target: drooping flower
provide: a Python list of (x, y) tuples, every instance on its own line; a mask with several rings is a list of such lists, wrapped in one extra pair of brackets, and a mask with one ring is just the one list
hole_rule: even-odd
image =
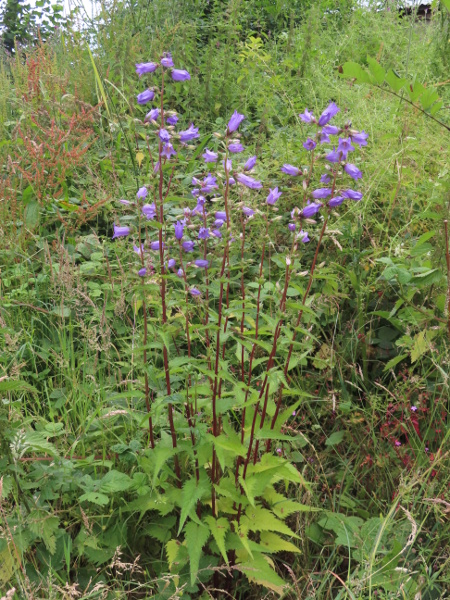
[(156, 207), (155, 203), (150, 203), (152, 204), (144, 204), (142, 207), (142, 212), (147, 219), (148, 220), (153, 220), (156, 216)]
[(296, 224), (294, 223), (290, 223), (289, 222), (288, 227), (291, 232), (294, 232), (296, 229)]
[(252, 217), (254, 214), (254, 210), (249, 207), (244, 206), (243, 208), (242, 206), (242, 211), (244, 215), (248, 217)]
[(242, 121), (246, 118), (243, 114), (240, 114), (235, 110), (231, 118), (230, 119), (227, 127), (228, 133), (232, 133), (237, 130)]
[(301, 212), (301, 217), (304, 218), (309, 218), (316, 214), (320, 209), (322, 207), (322, 203), (318, 202), (314, 202), (306, 205)]
[(345, 197), (343, 196), (338, 196), (331, 198), (328, 203), (329, 208), (333, 208), (341, 205), (345, 199)]
[(160, 111), (158, 108), (152, 108), (147, 114), (145, 118), (145, 120), (156, 121), (157, 117), (158, 118)]
[(343, 156), (347, 157), (347, 153), (355, 150), (354, 146), (351, 145), (351, 139), (349, 138), (339, 138), (338, 147), (338, 151), (343, 153)]
[(162, 58), (161, 59), (161, 65), (165, 68), (169, 68), (174, 67), (174, 65), (172, 57), (170, 52), (165, 52)]
[(291, 176), (298, 176), (300, 173), (300, 169), (290, 164), (284, 164), (282, 168), (281, 167), (281, 171)]
[(173, 258), (172, 258), (168, 260), (168, 268), (171, 269), (175, 267), (176, 265), (176, 260)]
[(214, 227), (219, 229), (224, 225), (225, 221), (226, 220), (219, 219), (215, 219), (214, 223)]
[(304, 112), (304, 113), (299, 114), (300, 119), (304, 122), (306, 123), (310, 123), (314, 121), (315, 119), (313, 114), (309, 112), (307, 108), (306, 108)]
[(137, 102), (142, 105), (147, 103), (153, 100), (155, 94), (153, 90), (145, 90), (145, 91), (137, 95)]
[(157, 68), (158, 67), (158, 63), (153, 62), (150, 62), (146, 63), (137, 63), (136, 66), (136, 72), (139, 76), (139, 77), (143, 75), (143, 74), (150, 73), (154, 72)]
[(179, 119), (180, 118), (176, 115), (169, 115), (166, 120), (167, 124), (174, 126), (176, 125)]
[(113, 239), (120, 237), (124, 237), (130, 234), (131, 229), (127, 226), (116, 226), (114, 223), (114, 232), (112, 238)]
[(306, 243), (310, 241), (308, 234), (308, 233), (303, 230), (300, 230), (296, 237), (303, 243)]
[(340, 110), (337, 105), (333, 102), (331, 102), (328, 106), (322, 113), (318, 121), (318, 125), (322, 127), (323, 126), (327, 125), (328, 123)]
[(208, 163), (213, 163), (217, 162), (218, 158), (218, 154), (209, 150), (210, 149), (206, 148), (204, 154), (201, 156), (203, 157), (205, 162)]
[(182, 268), (179, 268), (177, 272), (177, 276), (181, 278), (184, 276), (184, 273)]
[(209, 261), (204, 259), (198, 259), (194, 261), (194, 263), (195, 265), (200, 268), (208, 268), (209, 264)]
[(246, 162), (244, 166), (244, 170), (247, 171), (249, 171), (253, 169), (256, 163), (257, 159), (257, 157), (255, 156), (251, 156)]
[(348, 163), (344, 165), (344, 171), (351, 177), (356, 180), (362, 178), (362, 173), (354, 164)]
[(164, 129), (160, 129), (158, 134), (161, 141), (165, 143), (169, 142), (170, 140), (170, 135), (168, 131)]
[(236, 182), (234, 178), (233, 177), (229, 177), (228, 181), (229, 185), (230, 186), (235, 185)]
[(322, 199), (327, 197), (331, 194), (332, 190), (328, 188), (321, 188), (314, 190), (312, 193), (312, 197), (315, 199)]
[(138, 276), (143, 277), (146, 275), (147, 270), (144, 266), (144, 268), (141, 268), (138, 272)]
[(142, 186), (138, 191), (136, 195), (138, 199), (145, 199), (148, 194), (148, 191), (146, 187), (144, 186)]
[(191, 295), (194, 297), (197, 297), (201, 295), (201, 292), (196, 288), (194, 287), (189, 290)]
[(184, 229), (184, 225), (179, 221), (177, 221), (177, 222), (174, 226), (175, 236), (177, 240), (181, 240), (183, 236)]
[(190, 252), (194, 250), (195, 244), (194, 242), (190, 240), (186, 240), (186, 241), (182, 243), (183, 250), (186, 252)]
[(199, 137), (198, 130), (198, 128), (195, 128), (193, 123), (191, 123), (191, 124), (187, 130), (180, 132), (180, 139), (182, 142), (186, 142)]
[(237, 181), (242, 184), (251, 189), (260, 189), (263, 187), (261, 182), (256, 180), (251, 177), (244, 174), (238, 174), (237, 177)]
[(330, 183), (331, 179), (329, 175), (326, 173), (321, 176), (320, 181), (322, 183), (326, 183), (324, 184)]
[(303, 143), (303, 147), (307, 150), (310, 151), (314, 149), (316, 147), (316, 143), (313, 139), (309, 138)]
[(168, 158), (166, 159), (170, 159), (172, 155), (177, 155), (177, 153), (174, 149), (172, 144), (170, 143), (165, 143), (161, 152), (161, 156)]
[(185, 70), (173, 69), (171, 72), (172, 79), (175, 81), (183, 81), (190, 80), (191, 78), (189, 73)]
[(350, 136), (352, 141), (357, 144), (361, 147), (363, 146), (367, 146), (367, 143), (368, 135), (364, 130), (360, 132), (350, 132)]
[(325, 156), (325, 159), (329, 161), (329, 162), (336, 163), (340, 162), (341, 158), (341, 156), (340, 152), (336, 151), (335, 147), (333, 147), (333, 151), (329, 153)]
[(217, 211), (215, 214), (215, 218), (218, 219), (219, 219), (225, 222), (227, 218), (226, 216), (226, 212), (224, 211)]
[(244, 146), (242, 144), (238, 143), (231, 143), (233, 144), (229, 144), (228, 148), (230, 152), (235, 153), (239, 153), (243, 151), (244, 150)]
[(267, 196), (266, 203), (269, 205), (274, 205), (277, 201), (281, 195), (283, 193), (278, 191), (278, 187), (277, 187), (272, 190), (273, 189), (269, 189), (269, 195)]
[(359, 201), (362, 199), (363, 195), (361, 192), (350, 189), (348, 189), (344, 191), (343, 190), (342, 194), (344, 197), (355, 201)]
[[(150, 249), (156, 251), (160, 249), (160, 245), (158, 240), (150, 243)], [(165, 247), (164, 242), (162, 245), (163, 249)]]
[(337, 135), (342, 130), (338, 127), (333, 125), (325, 125), (322, 130), (322, 133), (328, 135)]

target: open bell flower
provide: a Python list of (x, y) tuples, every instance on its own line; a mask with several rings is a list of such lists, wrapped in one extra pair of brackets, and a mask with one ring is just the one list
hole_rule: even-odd
[(300, 213), (302, 218), (309, 218), (315, 215), (320, 209), (323, 205), (322, 203), (318, 202), (314, 202), (306, 205)]
[(299, 239), (302, 243), (306, 243), (310, 241), (308, 234), (308, 233), (303, 230), (300, 230), (296, 237), (297, 237), (298, 241)]
[(201, 295), (201, 292), (196, 288), (194, 287), (189, 290), (190, 294), (194, 297), (197, 297)]
[(338, 151), (344, 153), (346, 157), (348, 152), (351, 152), (355, 150), (354, 146), (352, 146), (350, 137), (348, 138), (339, 138), (338, 147)]
[(172, 144), (170, 143), (166, 143), (163, 145), (163, 149), (160, 155), (165, 157), (168, 159), (170, 159), (172, 155), (177, 155), (177, 153), (174, 149)]
[(165, 143), (166, 143), (170, 141), (170, 135), (167, 130), (163, 129), (160, 129), (158, 134), (161, 141)]
[(147, 219), (148, 220), (153, 220), (156, 216), (156, 207), (155, 203), (150, 203), (152, 204), (144, 204), (142, 207), (142, 212)]
[(137, 102), (142, 105), (147, 103), (153, 100), (155, 94), (153, 90), (146, 90), (137, 95)]
[(147, 114), (145, 118), (145, 120), (154, 121), (157, 119), (160, 113), (160, 110), (157, 108), (152, 108)]
[(136, 66), (136, 72), (139, 76), (139, 77), (143, 75), (143, 74), (152, 73), (157, 69), (158, 65), (158, 63), (153, 62), (149, 62), (147, 63), (137, 63)]
[(274, 205), (282, 194), (283, 193), (278, 191), (278, 187), (277, 187), (272, 190), (273, 189), (269, 189), (269, 195), (267, 196), (266, 203), (269, 205)]
[(167, 117), (166, 122), (168, 124), (172, 126), (175, 126), (177, 123), (179, 119), (180, 118), (176, 115), (171, 115)]
[(239, 153), (244, 151), (244, 147), (242, 144), (238, 143), (231, 143), (233, 144), (229, 144), (228, 149), (230, 152), (235, 153)]
[(145, 199), (148, 194), (148, 191), (146, 187), (144, 186), (142, 186), (138, 191), (136, 195), (138, 199)]
[(184, 229), (184, 225), (179, 221), (177, 221), (177, 222), (174, 226), (175, 236), (177, 240), (181, 240), (183, 236)]
[(173, 69), (171, 72), (172, 79), (175, 81), (183, 81), (190, 80), (191, 78), (189, 72), (185, 70)]
[(309, 138), (303, 143), (303, 147), (307, 150), (310, 151), (314, 149), (316, 147), (316, 143), (313, 139)]
[(281, 171), (291, 176), (298, 176), (300, 173), (300, 169), (290, 164), (284, 164), (282, 168), (281, 167)]
[(314, 115), (307, 110), (309, 109), (305, 109), (304, 113), (299, 114), (300, 119), (304, 122), (306, 123), (310, 123), (315, 121)]
[(322, 199), (327, 197), (331, 194), (332, 190), (328, 188), (321, 188), (314, 190), (312, 193), (312, 197), (315, 199)]
[(318, 121), (318, 125), (322, 127), (328, 124), (331, 119), (340, 111), (339, 107), (333, 102), (332, 101), (322, 113)]
[(334, 208), (341, 205), (345, 199), (345, 197), (343, 196), (335, 196), (329, 200), (328, 205), (330, 208)]
[(239, 113), (235, 110), (231, 118), (230, 119), (227, 127), (228, 133), (232, 133), (237, 130), (241, 123), (245, 118), (245, 116), (244, 115)]
[(213, 152), (206, 148), (204, 153), (202, 156), (205, 162), (208, 163), (213, 163), (217, 162), (218, 158), (218, 153)]
[(348, 163), (344, 165), (344, 171), (351, 177), (356, 180), (362, 178), (362, 173), (354, 164)]
[(186, 130), (179, 133), (181, 142), (187, 142), (199, 137), (198, 130), (198, 128), (195, 128), (193, 123), (191, 123), (190, 127)]
[(204, 227), (202, 227), (199, 229), (198, 238), (201, 239), (208, 239), (210, 236), (209, 229)]
[(186, 241), (182, 243), (182, 247), (185, 252), (189, 252), (193, 251), (195, 244), (193, 241), (187, 240)]
[(367, 143), (368, 135), (364, 130), (360, 132), (354, 132), (350, 131), (350, 137), (352, 141), (352, 142), (357, 144), (361, 147), (363, 146), (367, 146)]
[(249, 207), (244, 206), (243, 208), (242, 206), (242, 211), (244, 215), (248, 217), (252, 217), (254, 214), (254, 210)]
[(131, 230), (130, 227), (126, 226), (118, 226), (114, 224), (113, 229), (114, 227), (114, 232), (112, 238), (113, 239), (120, 237), (124, 237), (129, 235)]
[(260, 189), (263, 187), (261, 182), (252, 178), (252, 177), (248, 176), (244, 174), (238, 174), (237, 177), (237, 181), (243, 185), (251, 189)]
[(208, 268), (209, 264), (209, 261), (204, 259), (198, 259), (194, 261), (194, 263), (195, 265), (200, 268)]
[(174, 67), (173, 59), (172, 58), (171, 53), (167, 52), (166, 51), (161, 59), (161, 65), (165, 68), (169, 68)]
[(244, 170), (247, 171), (249, 171), (253, 169), (257, 161), (257, 157), (255, 156), (251, 156), (246, 162), (244, 166)]
[(348, 189), (344, 191), (343, 190), (342, 194), (344, 197), (355, 201), (359, 201), (362, 199), (363, 195), (361, 192), (350, 189)]

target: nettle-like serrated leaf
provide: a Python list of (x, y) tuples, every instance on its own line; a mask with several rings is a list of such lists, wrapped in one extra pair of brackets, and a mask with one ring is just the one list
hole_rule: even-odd
[(395, 92), (399, 92), (408, 82), (407, 79), (402, 78), (397, 75), (392, 69), (390, 69), (387, 74), (385, 80), (388, 84)]
[(268, 557), (257, 553), (252, 560), (248, 562), (242, 562), (235, 567), (246, 575), (250, 582), (252, 582), (270, 589), (280, 595), (282, 595), (286, 584), (283, 580), (274, 570), (273, 561)]
[(191, 521), (185, 526), (185, 541), (189, 557), (190, 565), (190, 577), (191, 585), (195, 584), (196, 579), (203, 547), (206, 543), (210, 535), (209, 528), (205, 525), (200, 525)]
[(255, 507), (256, 506), (255, 499), (263, 494), (264, 490), (268, 487), (274, 478), (278, 469), (275, 467), (260, 472), (256, 472), (251, 475), (247, 474), (245, 481), (242, 476), (239, 477), (239, 481), (251, 505)]
[(25, 382), (20, 380), (4, 380), (0, 382), (0, 392), (21, 391), (25, 391), (34, 393), (38, 392), (36, 388)]
[(111, 470), (100, 480), (98, 488), (100, 492), (108, 494), (127, 490), (133, 486), (133, 481), (129, 476), (124, 473), (120, 472), (116, 470)]
[(193, 476), (187, 480), (183, 486), (182, 493), (182, 507), (178, 532), (179, 535), (189, 514), (195, 507), (197, 503), (203, 496), (211, 494), (211, 483), (204, 471), (200, 471), (200, 477), (198, 483), (195, 476)]
[(255, 507), (250, 506), (246, 509), (245, 514), (241, 519), (241, 525), (251, 531), (253, 532), (258, 531), (274, 531), (298, 538), (291, 530), (270, 511), (259, 506)]
[(226, 564), (228, 564), (228, 559), (226, 549), (225, 540), (227, 532), (230, 528), (230, 524), (228, 520), (223, 517), (216, 519), (211, 516), (207, 516), (204, 520), (208, 525), (210, 530)]
[(411, 362), (415, 362), (424, 354), (431, 349), (431, 342), (433, 338), (437, 335), (438, 331), (429, 329), (431, 330), (424, 330), (418, 333), (414, 338), (414, 343), (411, 352)]
[(56, 540), (55, 533), (57, 532), (60, 522), (58, 517), (49, 515), (43, 511), (35, 510), (30, 513), (27, 520), (30, 530), (37, 536), (42, 539), (48, 551), (53, 555), (56, 549)]
[(170, 571), (172, 567), (176, 560), (181, 546), (181, 543), (177, 540), (171, 539), (173, 540), (168, 541), (165, 546), (167, 558)]
[(373, 77), (376, 83), (380, 85), (384, 82), (385, 75), (386, 73), (384, 68), (374, 59), (368, 56), (367, 59), (368, 64), (370, 73)]
[(109, 497), (104, 494), (97, 492), (88, 492), (79, 497), (79, 501), (81, 502), (86, 501), (91, 502), (100, 506), (105, 506), (109, 501)]
[(300, 550), (293, 544), (284, 539), (278, 535), (272, 532), (264, 531), (266, 532), (261, 532), (260, 539), (260, 544), (264, 547), (266, 547), (269, 553), (275, 553), (283, 551), (291, 552), (296, 553), (300, 553)]
[(359, 539), (357, 539), (358, 534), (361, 527), (364, 523), (363, 519), (355, 516), (348, 516), (337, 513), (326, 513), (328, 514), (319, 521), (319, 525), (325, 529), (333, 531), (336, 535), (335, 544), (354, 548), (359, 546)]
[(344, 78), (350, 78), (355, 79), (357, 83), (370, 83), (371, 81), (369, 73), (364, 70), (362, 66), (355, 62), (350, 61), (345, 63), (342, 67), (342, 73), (339, 75)]

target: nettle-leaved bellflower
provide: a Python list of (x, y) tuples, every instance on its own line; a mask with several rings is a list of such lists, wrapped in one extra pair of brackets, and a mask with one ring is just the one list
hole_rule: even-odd
[(175, 126), (177, 123), (179, 119), (180, 118), (176, 115), (169, 115), (166, 120), (166, 123), (172, 126)]
[(152, 204), (144, 204), (142, 207), (142, 212), (147, 219), (148, 220), (153, 220), (156, 216), (156, 207), (155, 203), (150, 203)]
[(145, 252), (144, 247), (141, 243), (140, 247), (133, 245), (133, 251), (139, 256), (140, 256)]
[(175, 224), (174, 225), (175, 236), (177, 240), (181, 240), (183, 236), (184, 229), (184, 225), (179, 221)]
[(344, 191), (343, 190), (342, 194), (344, 197), (355, 201), (359, 201), (362, 199), (363, 195), (361, 192), (350, 189), (348, 189)]
[(249, 207), (244, 206), (243, 208), (242, 206), (242, 211), (244, 215), (248, 217), (252, 217), (254, 214), (254, 210)]
[(301, 212), (300, 215), (303, 218), (309, 218), (315, 215), (320, 209), (323, 205), (322, 203), (318, 202), (314, 202), (306, 205)]
[(294, 223), (290, 223), (289, 222), (288, 227), (291, 232), (294, 232), (296, 229), (296, 224)]
[(341, 205), (345, 199), (344, 196), (336, 196), (329, 200), (328, 205), (330, 208), (334, 208)]
[(152, 108), (147, 114), (145, 118), (145, 120), (156, 121), (157, 117), (158, 118), (160, 111), (158, 108)]
[(328, 135), (329, 134), (324, 134), (322, 133), (320, 138), (320, 142), (321, 144), (330, 143), (331, 141)]
[(356, 180), (362, 178), (362, 173), (354, 164), (346, 163), (344, 167), (344, 171), (351, 177)]
[(281, 167), (281, 171), (291, 176), (298, 176), (300, 173), (300, 169), (290, 164), (284, 164), (282, 168)]
[(245, 116), (244, 115), (239, 113), (235, 110), (231, 118), (230, 119), (227, 127), (228, 133), (232, 133), (237, 130), (241, 123), (245, 118)]
[(246, 162), (244, 166), (244, 170), (247, 171), (251, 171), (254, 167), (257, 161), (257, 157), (255, 156), (251, 156)]
[(215, 219), (222, 220), (222, 221), (226, 221), (226, 212), (224, 211), (217, 211), (215, 214)]
[(244, 174), (238, 174), (237, 177), (237, 181), (243, 185), (251, 189), (260, 189), (263, 187), (261, 182), (252, 178), (252, 177), (248, 176)]
[(329, 161), (329, 162), (336, 163), (340, 162), (342, 158), (341, 154), (338, 150), (337, 152), (334, 146), (332, 151), (325, 156), (325, 159)]
[(269, 195), (267, 196), (266, 203), (269, 205), (274, 205), (282, 194), (283, 193), (278, 191), (278, 187), (277, 187), (272, 190), (273, 189), (269, 189)]
[(330, 183), (331, 179), (329, 175), (326, 173), (321, 176), (320, 181), (322, 183)]
[(344, 156), (346, 156), (348, 152), (351, 152), (355, 150), (354, 146), (351, 145), (351, 139), (349, 138), (339, 138), (338, 145), (338, 151), (343, 153)]
[(164, 129), (160, 129), (158, 134), (161, 141), (166, 143), (170, 141), (170, 135), (168, 131)]
[(208, 239), (210, 236), (209, 229), (204, 227), (202, 227), (199, 229), (198, 238), (201, 239)]
[(307, 150), (310, 151), (314, 149), (316, 147), (316, 143), (313, 139), (309, 138), (303, 143), (303, 147)]
[(191, 123), (190, 127), (186, 130), (179, 133), (181, 142), (187, 142), (199, 137), (198, 130), (198, 128), (195, 128), (193, 123)]
[(144, 186), (142, 186), (138, 191), (136, 195), (138, 199), (145, 199), (148, 194), (148, 191), (146, 187)]
[(307, 107), (304, 112), (304, 113), (299, 114), (300, 119), (304, 122), (306, 123), (310, 123), (315, 121), (314, 115), (308, 111)]
[(331, 194), (332, 190), (328, 188), (321, 188), (314, 190), (312, 193), (312, 197), (315, 199), (322, 199), (327, 197)]
[(322, 113), (318, 121), (318, 125), (322, 127), (328, 124), (331, 119), (340, 111), (339, 107), (333, 102), (331, 102), (328, 106)]
[(147, 73), (152, 73), (157, 69), (158, 65), (158, 63), (153, 62), (150, 62), (146, 63), (137, 63), (136, 66), (136, 72), (139, 76), (139, 77)]
[(175, 81), (183, 81), (190, 80), (191, 78), (189, 73), (185, 70), (173, 69), (171, 72), (172, 79)]
[[(150, 249), (154, 251), (156, 251), (160, 249), (160, 245), (159, 241), (154, 241), (150, 243)], [(162, 245), (163, 249), (165, 246), (164, 242)]]
[(341, 131), (342, 130), (338, 127), (333, 125), (325, 125), (322, 130), (322, 133), (328, 135), (336, 135), (340, 133)]
[(228, 148), (230, 152), (235, 153), (239, 153), (243, 151), (244, 151), (244, 147), (242, 144), (238, 143), (231, 143), (233, 144), (229, 144)]
[(232, 168), (232, 161), (231, 159), (227, 159), (226, 163), (224, 159), (222, 162), (222, 165), (225, 171), (226, 171), (230, 172)]
[(303, 230), (300, 230), (296, 237), (303, 243), (306, 243), (310, 241), (308, 234), (308, 233)]
[(206, 148), (204, 154), (201, 156), (203, 157), (205, 162), (208, 163), (213, 163), (217, 162), (218, 158), (218, 153), (213, 152)]
[(201, 295), (201, 292), (196, 288), (194, 287), (189, 290), (191, 295), (194, 297), (197, 297)]
[(161, 156), (168, 158), (166, 159), (170, 159), (172, 155), (177, 155), (177, 153), (174, 149), (171, 143), (165, 143), (161, 152)]
[(221, 219), (216, 218), (214, 222), (214, 227), (218, 229), (219, 229), (224, 225), (225, 221)]
[(138, 276), (143, 277), (146, 275), (147, 271), (148, 270), (144, 267), (145, 268), (141, 268), (138, 272)]
[(209, 264), (209, 261), (204, 259), (198, 259), (194, 261), (194, 263), (195, 265), (200, 268), (208, 268)]
[(130, 227), (126, 226), (118, 226), (114, 224), (114, 232), (112, 238), (113, 239), (120, 237), (124, 237), (129, 235), (131, 230)]
[(173, 259), (169, 259), (167, 265), (169, 269), (172, 269), (176, 267), (176, 260), (172, 258)]
[(147, 103), (153, 100), (155, 94), (153, 90), (146, 90), (141, 93), (137, 95), (137, 102), (142, 105)]
[(162, 58), (161, 61), (161, 65), (165, 68), (169, 68), (174, 67), (173, 59), (172, 58), (171, 53), (167, 52), (166, 52)]
[(368, 133), (367, 135), (364, 130), (360, 132), (352, 131), (350, 131), (350, 136), (352, 141), (357, 144), (361, 147), (363, 146), (367, 146)]
[(190, 252), (194, 250), (195, 244), (193, 241), (187, 240), (186, 241), (182, 243), (182, 247), (185, 252)]

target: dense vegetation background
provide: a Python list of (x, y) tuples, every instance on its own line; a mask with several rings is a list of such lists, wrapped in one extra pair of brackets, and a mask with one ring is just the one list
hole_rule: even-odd
[[(12, 4), (0, 54), (0, 293), (0, 590), (6, 598), (252, 598), (271, 597), (328, 599), (421, 598), (429, 600), (450, 597), (449, 515), (449, 288), (445, 221), (449, 214), (450, 15), (445, 2), (432, 2), (428, 20), (400, 13), (394, 3), (361, 6), (351, 0), (166, 0), (118, 2), (103, 2), (94, 20), (81, 12), (49, 24), (43, 34), (18, 29)], [(258, 176), (284, 190), (279, 214), (290, 212), (300, 191), (279, 174), (283, 163), (297, 163), (307, 131), (297, 116), (307, 107), (317, 115), (333, 99), (356, 129), (369, 133), (368, 145), (362, 149), (364, 199), (339, 210), (320, 250), (310, 310), (304, 325), (305, 348), (296, 352), (287, 402), (301, 398), (276, 450), (298, 470), (304, 484), (286, 484), (285, 494), (300, 505), (287, 519), (294, 533), (289, 545), (272, 548), (271, 565), (276, 578), (258, 571), (213, 573), (207, 568), (224, 562), (202, 557), (198, 580), (192, 585), (189, 566), (167, 545), (178, 534), (178, 508), (162, 516), (148, 498), (156, 478), (149, 447), (146, 407), (142, 397), (142, 301), (137, 290), (136, 261), (121, 240), (112, 241), (113, 223), (123, 220), (119, 198), (133, 200), (139, 187), (151, 177), (152, 168), (136, 123), (143, 115), (134, 98), (143, 89), (135, 74), (135, 63), (155, 60), (170, 49), (177, 65), (191, 73), (190, 85), (174, 84), (167, 105), (200, 128), (202, 148), (213, 131), (223, 131), (234, 109), (247, 116), (240, 140), (258, 156)], [(367, 69), (370, 58), (408, 82), (392, 94), (394, 88), (341, 77), (349, 60)], [(188, 198), (196, 161), (186, 159), (174, 180), (174, 197)], [(287, 245), (286, 228), (280, 222), (269, 242), (274, 254)], [(413, 93), (420, 82), (443, 102), (427, 106)], [(255, 255), (261, 252), (263, 234), (255, 228), (249, 235)], [(276, 293), (277, 273), (268, 278), (267, 294)], [(161, 458), (162, 482), (174, 474)], [(158, 293), (148, 301), (158, 315)], [(168, 429), (161, 417), (157, 431)]]

